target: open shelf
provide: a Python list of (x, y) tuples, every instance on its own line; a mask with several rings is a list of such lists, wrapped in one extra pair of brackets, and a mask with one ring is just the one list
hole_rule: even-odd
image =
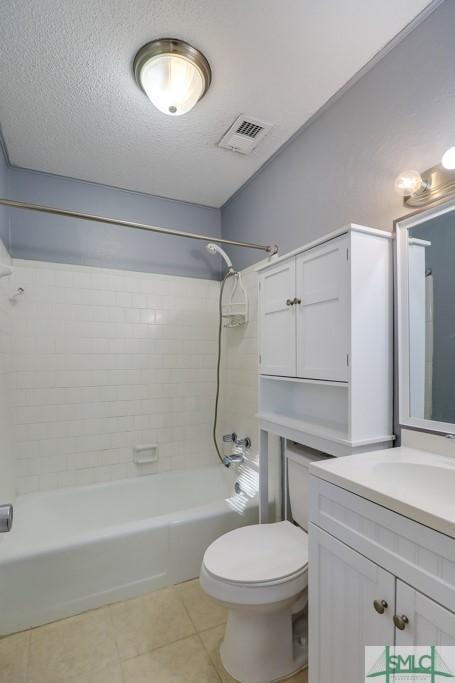
[(329, 386), (338, 386), (347, 387), (349, 383), (338, 381), (306, 378), (302, 378), (287, 376), (279, 376), (273, 375), (261, 374), (261, 378), (277, 382), (277, 381), (288, 382), (301, 383), (314, 385)]
[(348, 446), (352, 445), (351, 441), (346, 438), (346, 433), (327, 424), (323, 425), (305, 421), (298, 419), (291, 418), (279, 413), (259, 413), (256, 417), (260, 420), (282, 426), (293, 430), (302, 432), (324, 439), (328, 439), (336, 443)]
[(346, 445), (350, 444), (349, 423), (349, 387), (348, 383), (260, 375), (260, 392), (259, 409), (260, 417), (269, 421), (302, 431)]

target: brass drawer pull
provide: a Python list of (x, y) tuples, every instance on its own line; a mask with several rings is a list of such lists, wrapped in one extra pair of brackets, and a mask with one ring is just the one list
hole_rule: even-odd
[(374, 600), (373, 605), (377, 613), (382, 614), (383, 614), (385, 610), (388, 606), (388, 603), (384, 600)]

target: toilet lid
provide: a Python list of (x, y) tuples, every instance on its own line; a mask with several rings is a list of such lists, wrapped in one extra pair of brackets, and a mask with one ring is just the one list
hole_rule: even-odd
[(232, 531), (222, 536), (213, 542), (206, 551), (204, 557), (204, 565), (208, 572), (217, 577), (230, 582), (247, 583), (259, 583), (277, 581), (298, 573), (308, 564), (308, 555), (307, 536), (306, 532), (287, 521), (277, 523), (247, 526)]

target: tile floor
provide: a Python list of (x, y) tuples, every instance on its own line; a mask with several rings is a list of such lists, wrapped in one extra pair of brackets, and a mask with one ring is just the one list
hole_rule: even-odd
[[(234, 679), (223, 669), (218, 650), (223, 636), (226, 613), (202, 592), (196, 580), (92, 611), (38, 628), (0, 639), (0, 683), (221, 683), (234, 683)], [(287, 680), (287, 683), (307, 683), (307, 673), (303, 672)]]

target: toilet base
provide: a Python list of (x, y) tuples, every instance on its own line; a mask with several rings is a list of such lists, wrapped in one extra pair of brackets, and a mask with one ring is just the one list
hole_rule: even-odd
[(287, 601), (282, 605), (258, 611), (245, 608), (234, 608), (229, 610), (224, 639), (220, 647), (221, 661), (227, 672), (241, 683), (270, 683), (290, 676), (307, 665), (307, 643), (300, 645), (293, 640), (292, 601)]

